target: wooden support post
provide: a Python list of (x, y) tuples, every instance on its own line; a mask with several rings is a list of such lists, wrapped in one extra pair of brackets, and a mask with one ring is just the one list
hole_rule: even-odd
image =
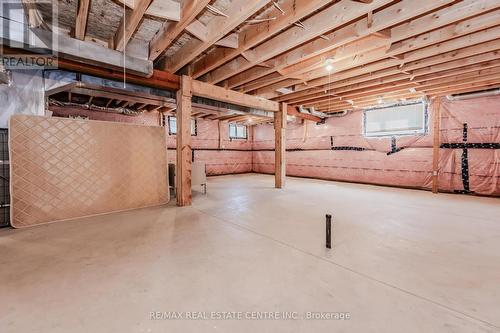
[(287, 103), (281, 103), (279, 111), (274, 114), (275, 142), (275, 188), (283, 188), (285, 183), (286, 171), (286, 136), (287, 114)]
[(433, 133), (433, 162), (432, 185), (432, 193), (438, 193), (439, 185), (439, 163), (440, 141), (440, 123), (441, 115), (440, 117), (441, 111), (441, 97), (435, 97), (434, 103), (432, 103), (433, 107), (434, 118)]
[(191, 182), (192, 159), (191, 138), (191, 113), (192, 107), (191, 103), (192, 93), (192, 78), (187, 76), (182, 76), (180, 82), (180, 88), (177, 92), (177, 108), (176, 113), (177, 135), (176, 133), (177, 141), (176, 149), (177, 159), (176, 168), (177, 206), (186, 206), (191, 205), (192, 201)]

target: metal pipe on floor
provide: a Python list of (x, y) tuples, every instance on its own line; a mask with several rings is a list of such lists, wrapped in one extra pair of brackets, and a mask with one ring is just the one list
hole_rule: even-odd
[(331, 249), (331, 216), (330, 214), (326, 214), (326, 248)]

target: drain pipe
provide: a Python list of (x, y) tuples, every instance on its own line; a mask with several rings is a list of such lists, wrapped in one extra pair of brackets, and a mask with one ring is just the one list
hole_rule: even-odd
[(498, 88), (493, 90), (474, 93), (469, 93), (457, 95), (448, 95), (446, 96), (449, 101), (457, 101), (470, 99), (474, 98), (485, 97), (500, 95), (500, 88)]

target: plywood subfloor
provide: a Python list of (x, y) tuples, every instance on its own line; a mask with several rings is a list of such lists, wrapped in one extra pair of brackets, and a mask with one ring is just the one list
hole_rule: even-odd
[[(20, 230), (0, 230), (0, 293), (1, 297), (0, 328), (4, 332), (275, 332), (496, 332), (500, 331), (500, 220), (500, 199), (443, 194), (435, 195), (429, 192), (301, 179), (289, 179), (285, 190), (273, 189), (273, 176), (250, 174), (210, 178), (207, 197), (197, 193), (192, 207), (180, 208), (169, 206), (96, 217)], [(315, 320), (242, 320), (150, 320), (150, 311), (296, 311), (350, 312), (351, 319), (347, 321)], [(334, 215), (334, 250), (326, 251), (323, 245), (325, 212)]]

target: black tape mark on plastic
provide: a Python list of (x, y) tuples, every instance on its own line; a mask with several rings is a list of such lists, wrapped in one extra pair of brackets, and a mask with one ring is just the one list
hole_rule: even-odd
[(391, 138), (391, 151), (387, 153), (388, 156), (398, 152), (404, 149), (406, 148), (404, 147), (399, 147), (398, 149), (397, 144), (396, 138), (397, 137), (393, 136)]
[(467, 194), (472, 192), (470, 190), (469, 176), (469, 172), (468, 149), (467, 145), (468, 135), (468, 127), (467, 123), (463, 123), (463, 150), (461, 160), (461, 170), (462, 176), (463, 190), (455, 191), (455, 192)]
[(444, 143), (440, 145), (440, 148), (449, 149), (500, 149), (500, 143)]
[(334, 146), (334, 140), (333, 136), (330, 136), (330, 140), (331, 150), (342, 150), (359, 151), (363, 151), (367, 150), (366, 148), (353, 146)]
[(364, 151), (368, 149), (362, 147), (346, 146), (333, 146), (332, 145), (331, 150), (345, 150), (360, 151)]
[[(462, 157), (462, 179), (464, 190), (466, 193), (470, 193), (469, 172), (468, 152), (468, 148), (465, 147), (463, 150)], [(468, 127), (467, 123), (463, 123), (463, 142), (467, 144), (468, 136)]]

